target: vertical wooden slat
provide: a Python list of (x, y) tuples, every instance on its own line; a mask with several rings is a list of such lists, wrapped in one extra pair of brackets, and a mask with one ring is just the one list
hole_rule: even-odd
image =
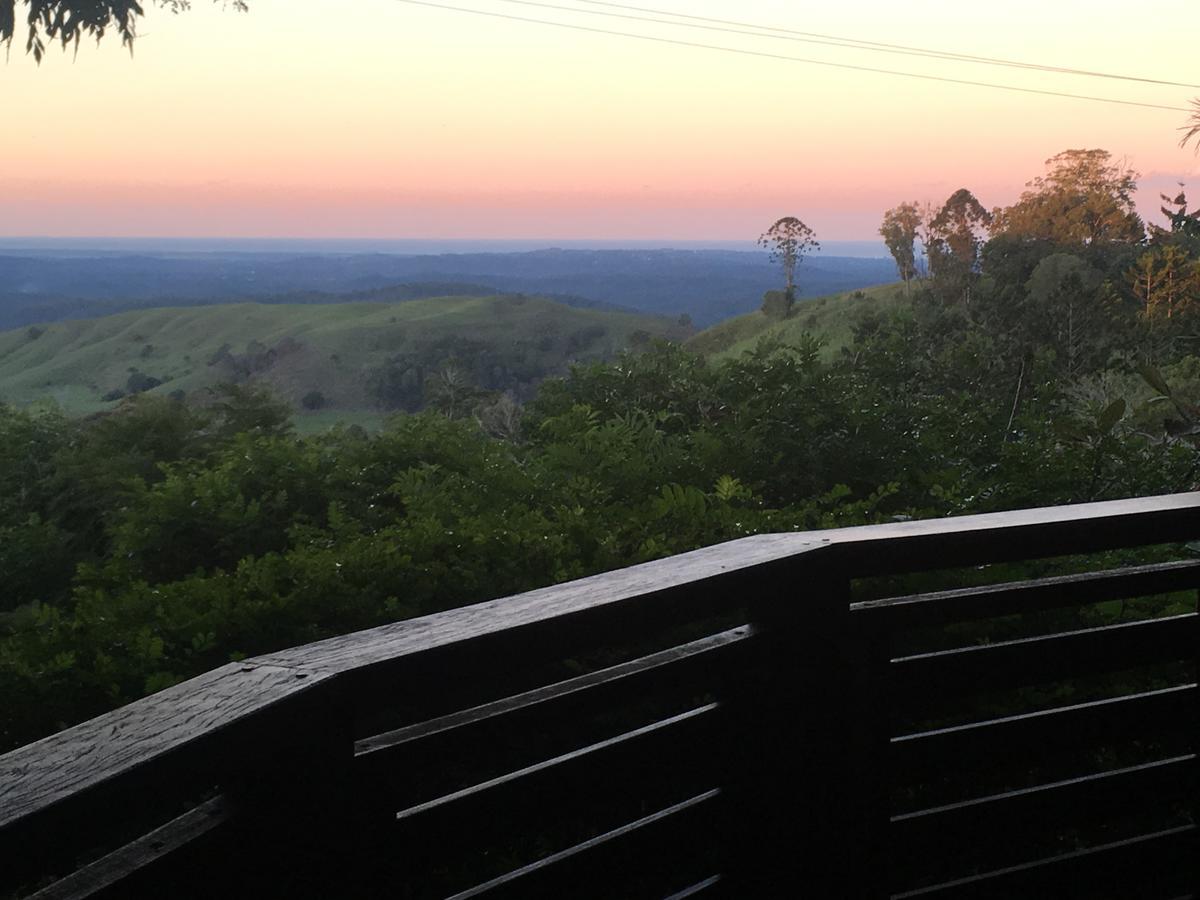
[(855, 823), (846, 836), (860, 856), (860, 864), (849, 867), (853, 888), (849, 895), (866, 898), (887, 898), (891, 892), (887, 861), (889, 857), (891, 761), (890, 744), (891, 733), (887, 686), (891, 638), (890, 631), (882, 620), (853, 617), (848, 648), (853, 693), (848, 723), (847, 808)]
[(240, 843), (235, 840), (233, 854), (223, 861), (228, 883), (238, 887), (238, 893), (296, 897), (354, 896), (372, 879), (361, 863), (365, 818), (374, 807), (364, 803), (353, 783), (353, 749), (352, 704), (337, 690), (322, 690), (294, 708), (275, 733), (278, 756), (239, 774), (226, 790), (235, 811)]
[(847, 580), (825, 566), (806, 566), (787, 577), (776, 571), (758, 581), (750, 606), (751, 618), (761, 637), (760, 662), (738, 688), (732, 732), (739, 745), (737, 783), (729, 828), (739, 852), (730, 881), (734, 896), (846, 896), (847, 879), (858, 863), (856, 846), (846, 840), (851, 818), (846, 799), (850, 763), (846, 738), (852, 692), (848, 669), (849, 613)]
[[(1192, 784), (1200, 786), (1200, 708), (1192, 707), (1190, 727), (1192, 742), (1192, 747), (1196, 749), (1197, 759), (1192, 765), (1198, 769)], [(1193, 862), (1187, 884), (1192, 893), (1193, 897), (1200, 897), (1200, 863)], [(1194, 825), (1200, 826), (1200, 787), (1196, 787), (1191, 798), (1191, 818)], [(1197, 646), (1193, 662), (1195, 666), (1195, 679), (1200, 683), (1200, 646)], [(1194, 591), (1195, 599), (1194, 610), (1200, 613), (1200, 586)]]

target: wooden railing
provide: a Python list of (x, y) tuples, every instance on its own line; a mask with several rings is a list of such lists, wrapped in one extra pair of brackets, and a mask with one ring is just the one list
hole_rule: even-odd
[(0, 897), (570, 897), (1184, 897), (1200, 891), (1196, 834), (1198, 565), (1179, 545), (1200, 535), (1200, 493), (940, 520), (748, 538), (652, 563), (231, 664), (0, 757)]

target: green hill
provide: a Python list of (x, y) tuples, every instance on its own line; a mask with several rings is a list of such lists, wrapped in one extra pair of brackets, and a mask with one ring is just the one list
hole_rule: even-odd
[(762, 338), (777, 340), (786, 344), (806, 332), (825, 339), (824, 353), (829, 357), (836, 355), (849, 342), (854, 324), (864, 313), (896, 305), (904, 299), (903, 285), (897, 283), (797, 302), (791, 317), (782, 321), (770, 319), (759, 311), (724, 321), (693, 336), (687, 343), (689, 348), (704, 355), (720, 357), (736, 356), (755, 347)]
[(222, 382), (264, 382), (299, 408), (308, 396), (315, 420), (331, 420), (334, 412), (373, 412), (420, 408), (428, 379), (448, 371), (473, 388), (527, 394), (541, 377), (564, 371), (572, 361), (602, 359), (657, 337), (684, 338), (684, 329), (666, 319), (613, 311), (575, 308), (541, 298), (520, 296), (450, 297), (405, 302), (284, 305), (244, 304), (146, 310), (0, 332), (0, 400), (21, 404), (50, 397), (71, 414), (84, 414), (110, 408), (125, 394), (142, 391), (192, 394)]

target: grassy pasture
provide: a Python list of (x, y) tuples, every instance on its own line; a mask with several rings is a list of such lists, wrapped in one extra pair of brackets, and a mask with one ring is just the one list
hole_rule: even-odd
[(221, 382), (251, 380), (266, 383), (299, 408), (304, 396), (318, 390), (326, 400), (322, 410), (298, 416), (307, 425), (348, 418), (375, 423), (381, 412), (370, 387), (373, 373), (395, 360), (418, 359), (429, 369), (441, 358), (460, 359), (468, 366), (486, 358), (486, 376), (521, 387), (549, 373), (564, 371), (571, 362), (605, 358), (652, 337), (682, 337), (679, 327), (665, 318), (573, 307), (536, 297), (498, 296), (490, 297), (447, 297), (406, 302), (270, 305), (252, 303), (133, 311), (96, 319), (67, 321), (0, 332), (0, 400), (23, 404), (51, 398), (70, 414), (86, 414), (110, 408), (116, 401), (103, 399), (113, 391), (126, 389), (135, 371), (164, 382), (150, 391), (164, 395), (179, 390), (189, 394)]
[(846, 293), (831, 295), (797, 302), (791, 317), (783, 321), (768, 319), (761, 310), (724, 321), (693, 336), (687, 343), (689, 347), (699, 353), (718, 358), (734, 357), (753, 349), (763, 338), (789, 344), (806, 332), (823, 339), (826, 358), (836, 356), (850, 341), (855, 322), (865, 313), (891, 307), (903, 301), (905, 295), (902, 284), (889, 284)]

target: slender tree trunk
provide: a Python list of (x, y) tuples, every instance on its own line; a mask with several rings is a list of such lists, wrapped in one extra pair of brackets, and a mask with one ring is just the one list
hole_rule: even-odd
[(1069, 377), (1074, 378), (1076, 367), (1074, 316), (1074, 304), (1069, 302), (1068, 307), (1067, 340), (1067, 355), (1068, 371)]
[(1003, 443), (1007, 442), (1017, 413), (1023, 385), (1023, 378), (1025, 370), (1025, 359), (1023, 355), (1021, 362), (1017, 384), (1009, 419), (1005, 431), (1002, 442)]

